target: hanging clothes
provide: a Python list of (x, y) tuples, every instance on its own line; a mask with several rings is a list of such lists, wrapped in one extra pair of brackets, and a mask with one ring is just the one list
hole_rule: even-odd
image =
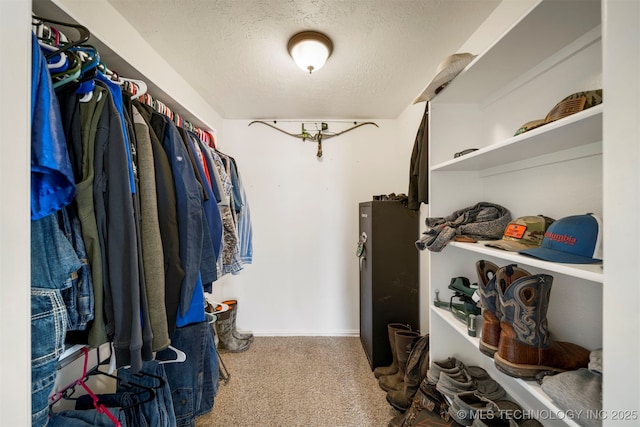
[[(107, 331), (113, 342), (116, 355), (117, 367), (131, 365), (134, 370), (140, 369), (143, 360), (151, 360), (151, 333), (147, 311), (140, 306), (140, 274), (138, 262), (138, 248), (136, 223), (128, 169), (121, 166), (128, 164), (121, 117), (108, 90), (105, 94), (108, 100), (100, 119), (98, 126), (103, 132), (96, 135), (94, 167), (95, 171), (94, 186), (94, 199), (98, 232), (102, 252), (103, 278), (105, 297), (105, 312)], [(100, 80), (95, 85), (107, 88)], [(144, 326), (141, 317), (145, 318)], [(142, 308), (143, 316), (139, 315)]]
[(428, 141), (429, 133), (428, 129), (429, 113), (429, 102), (426, 102), (425, 110), (416, 136), (410, 162), (409, 186), (408, 193), (408, 208), (412, 210), (420, 210), (420, 203), (428, 203)]
[(167, 328), (169, 335), (175, 331), (178, 308), (180, 300), (180, 292), (185, 273), (180, 260), (179, 247), (179, 235), (177, 213), (177, 204), (173, 174), (167, 155), (163, 148), (159, 135), (164, 138), (164, 131), (165, 121), (149, 106), (134, 100), (134, 106), (149, 128), (149, 133), (153, 154), (156, 182), (156, 192), (158, 212), (158, 216), (164, 260), (165, 304), (167, 322)]
[(250, 210), (245, 190), (234, 158), (229, 157), (233, 168), (235, 178), (234, 187), (238, 188), (240, 199), (240, 209), (238, 212), (238, 221), (239, 256), (240, 262), (243, 264), (251, 264), (253, 258), (252, 235), (252, 228)]
[[(173, 365), (173, 382), (189, 388), (194, 404), (185, 406), (182, 399), (171, 402), (184, 406), (179, 413), (185, 425), (193, 425), (194, 418), (211, 410), (217, 390), (217, 361), (211, 325), (205, 322), (205, 291), (211, 292), (213, 283), (225, 274), (236, 274), (252, 259), (250, 215), (236, 160), (210, 147), (203, 140), (206, 133), (193, 127), (156, 100), (153, 107), (131, 99), (130, 93), (106, 75), (116, 76), (103, 65), (95, 48), (79, 44), (52, 59), (57, 63), (50, 68), (41, 50), (56, 51), (47, 45), (40, 46), (33, 35), (32, 124), (32, 315), (45, 317), (32, 319), (32, 341), (33, 425), (47, 424), (47, 397), (56, 378), (57, 360), (66, 343), (86, 343), (94, 347), (112, 341), (115, 368), (139, 373), (151, 360), (177, 342), (195, 364)], [(76, 407), (76, 411), (56, 413), (51, 422), (104, 422), (105, 418)], [(142, 419), (140, 413), (128, 412), (121, 425)], [(130, 396), (123, 394), (113, 397), (121, 404)]]
[(202, 226), (202, 188), (196, 179), (194, 171), (188, 159), (188, 154), (177, 129), (171, 120), (165, 116), (155, 113), (164, 123), (164, 134), (161, 140), (172, 169), (177, 203), (177, 213), (180, 247), (180, 259), (185, 275), (181, 288), (180, 299), (180, 313), (183, 317), (188, 311), (198, 279), (202, 253), (203, 239)]
[(38, 44), (36, 36), (32, 34), (32, 77), (31, 102), (31, 219), (35, 220), (43, 218), (59, 210), (70, 203), (75, 195), (75, 183), (71, 166), (66, 147), (65, 137), (62, 129), (59, 105), (55, 94), (45, 58)]
[(221, 275), (224, 274), (236, 272), (242, 269), (241, 265), (237, 260), (237, 254), (239, 253), (237, 229), (234, 214), (232, 189), (233, 185), (220, 153), (212, 149), (212, 155), (214, 159), (214, 163), (221, 180), (225, 197), (227, 201), (227, 205), (221, 204), (220, 207), (223, 223), (223, 248), (220, 266), (221, 270)]
[[(137, 150), (139, 185), (139, 193), (141, 209), (141, 230), (143, 265), (144, 270), (148, 305), (150, 307), (162, 307), (165, 303), (165, 290), (164, 253), (161, 239), (154, 160), (154, 156), (149, 127), (138, 110), (135, 107), (132, 111), (137, 144)], [(158, 351), (167, 347), (170, 343), (166, 310), (152, 309), (150, 314), (151, 329), (153, 334), (152, 351)]]
[[(203, 275), (203, 283), (209, 283), (217, 280), (217, 270), (216, 265), (221, 253), (222, 245), (222, 220), (211, 184), (210, 175), (208, 172), (209, 168), (203, 160), (203, 155), (200, 148), (198, 136), (190, 132), (185, 132), (185, 142), (188, 148), (194, 155), (194, 162), (198, 171), (203, 178), (202, 182), (205, 196), (203, 203), (203, 212), (206, 223), (205, 225), (205, 242), (210, 245), (213, 253), (211, 257), (205, 258), (203, 255), (203, 260), (201, 264), (201, 272)], [(206, 279), (204, 272), (206, 270), (213, 270), (211, 280)]]

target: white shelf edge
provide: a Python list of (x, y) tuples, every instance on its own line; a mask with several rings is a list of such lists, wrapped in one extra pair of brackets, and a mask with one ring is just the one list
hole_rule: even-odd
[(520, 265), (527, 265), (538, 268), (598, 283), (603, 283), (604, 279), (602, 264), (573, 264), (559, 263), (546, 261), (517, 253), (489, 247), (485, 246), (484, 243), (489, 243), (489, 241), (481, 241), (477, 243), (466, 243), (453, 241), (449, 243), (449, 246), (498, 258), (514, 262)]
[[(533, 381), (528, 381), (518, 378), (509, 377), (517, 383), (527, 392), (549, 410), (550, 414), (558, 414), (567, 412), (558, 407), (548, 396), (537, 382)], [(481, 354), (478, 349), (480, 337), (472, 337), (468, 335), (465, 325), (454, 317), (452, 313), (446, 310), (431, 305), (431, 311), (443, 320), (457, 332), (461, 335), (484, 357), (489, 357)], [(574, 427), (579, 427), (579, 424), (571, 419), (566, 418), (562, 420), (566, 425)]]
[(431, 305), (431, 310), (435, 313), (445, 321), (457, 331), (466, 338), (468, 342), (478, 348), (479, 342), (479, 338), (468, 335), (466, 325), (460, 321), (456, 319), (454, 315), (448, 310)]
[[(583, 125), (590, 126), (589, 120), (598, 120), (601, 124), (604, 104), (600, 104), (593, 107), (519, 135), (501, 141), (482, 148), (469, 154), (442, 162), (431, 167), (431, 172), (446, 171), (478, 171), (535, 156), (552, 153), (595, 142), (579, 140), (577, 144), (573, 144), (570, 139), (565, 145), (555, 145), (550, 151), (548, 146), (536, 145), (540, 140), (547, 138), (554, 133), (574, 127), (578, 128)], [(505, 158), (500, 156), (500, 152), (515, 148), (522, 150), (522, 146), (530, 148), (525, 157), (522, 153)]]

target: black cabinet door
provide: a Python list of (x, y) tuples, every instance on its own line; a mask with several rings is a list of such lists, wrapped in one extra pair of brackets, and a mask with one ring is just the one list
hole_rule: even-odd
[(403, 203), (398, 201), (372, 201), (360, 203), (359, 210), (360, 235), (366, 233), (365, 251), (360, 261), (360, 338), (372, 369), (379, 366), (391, 365), (392, 358), (387, 329), (388, 323), (401, 323), (409, 325), (415, 331), (419, 325), (419, 254), (414, 242), (419, 239), (419, 212), (407, 209)]

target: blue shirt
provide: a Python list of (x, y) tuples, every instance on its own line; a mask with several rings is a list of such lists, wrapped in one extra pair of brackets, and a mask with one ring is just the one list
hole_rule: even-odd
[(61, 209), (72, 201), (75, 195), (75, 183), (70, 160), (68, 155), (65, 136), (63, 130), (59, 104), (53, 89), (51, 78), (47, 68), (47, 62), (38, 44), (36, 36), (32, 32), (32, 77), (31, 100), (31, 220), (37, 220), (43, 218)]

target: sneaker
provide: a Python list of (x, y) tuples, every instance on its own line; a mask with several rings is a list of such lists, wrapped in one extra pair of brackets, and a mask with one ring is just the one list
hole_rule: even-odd
[(438, 391), (452, 400), (456, 394), (466, 391), (473, 391), (476, 389), (473, 381), (466, 369), (462, 369), (457, 373), (453, 373), (441, 372), (436, 387)]
[(479, 394), (475, 391), (469, 391), (456, 394), (449, 408), (449, 414), (458, 423), (465, 426), (470, 426), (475, 418), (487, 418), (489, 413), (494, 414), (498, 409), (495, 403)]
[(441, 372), (452, 374), (456, 374), (462, 369), (464, 368), (464, 364), (460, 361), (459, 361), (454, 357), (450, 357), (445, 360), (437, 361), (433, 361), (431, 366), (427, 372), (427, 377), (429, 384), (437, 385)]
[(478, 366), (469, 366), (467, 370), (472, 378), (477, 393), (487, 399), (494, 401), (505, 396), (506, 393), (502, 386), (497, 382), (482, 368)]

